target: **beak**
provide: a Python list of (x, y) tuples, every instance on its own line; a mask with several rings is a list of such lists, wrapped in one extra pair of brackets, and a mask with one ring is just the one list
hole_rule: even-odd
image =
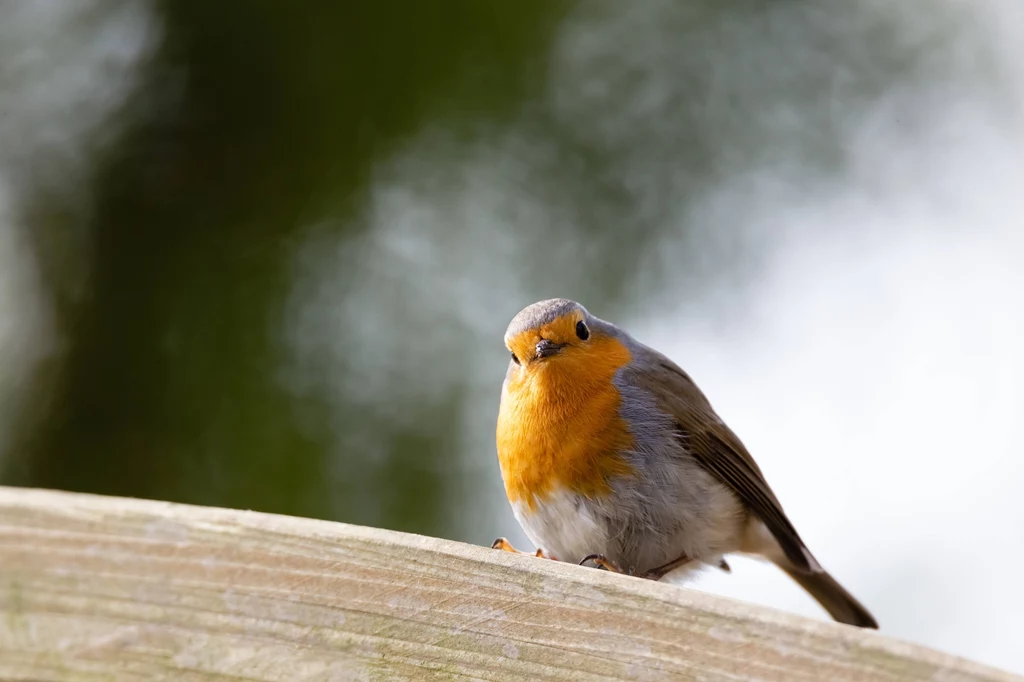
[(546, 339), (541, 339), (536, 345), (536, 357), (537, 359), (548, 357), (556, 354), (563, 348), (565, 344), (559, 344)]

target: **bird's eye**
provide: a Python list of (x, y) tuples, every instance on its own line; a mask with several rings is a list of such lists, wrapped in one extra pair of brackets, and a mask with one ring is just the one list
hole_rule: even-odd
[(575, 330), (577, 335), (579, 339), (585, 341), (589, 338), (590, 334), (589, 330), (584, 322), (582, 321), (577, 322)]
[(511, 356), (511, 360), (517, 365), (520, 365), (520, 361), (519, 359), (514, 352), (510, 352)]

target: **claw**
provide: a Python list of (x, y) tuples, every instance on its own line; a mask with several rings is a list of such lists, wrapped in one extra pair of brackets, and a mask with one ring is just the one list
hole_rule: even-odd
[[(524, 552), (516, 549), (503, 537), (498, 537), (492, 544), (490, 548), (518, 554), (531, 554), (528, 552)], [(538, 548), (533, 556), (540, 558), (548, 558), (542, 549)]]
[(513, 546), (504, 537), (500, 537), (495, 539), (491, 546), (491, 549), (498, 549), (511, 552), (518, 553), (518, 550), (515, 550)]
[(579, 565), (583, 566), (586, 562), (591, 561), (597, 566), (606, 570), (616, 573), (624, 573), (624, 571), (614, 562), (608, 559), (602, 554), (590, 554), (580, 561)]

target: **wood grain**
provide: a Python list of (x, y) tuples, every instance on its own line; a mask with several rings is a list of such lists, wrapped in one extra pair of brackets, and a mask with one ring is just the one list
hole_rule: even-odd
[(179, 680), (187, 682), (258, 680), (290, 682), (462, 679), (507, 680), (684, 680), (835, 681), (1022, 682), (1021, 678), (868, 631), (797, 617), (676, 587), (442, 540), (348, 525), (249, 512), (26, 489), (0, 488), (0, 679), (63, 681)]

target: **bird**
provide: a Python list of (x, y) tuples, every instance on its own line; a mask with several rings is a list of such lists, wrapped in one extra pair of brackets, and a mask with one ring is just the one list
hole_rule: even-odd
[[(510, 357), (502, 389), (496, 429), (497, 456), (505, 490), (515, 517), (540, 557), (596, 567), (651, 580), (689, 576), (707, 565), (729, 571), (726, 554), (750, 555), (775, 564), (813, 597), (836, 622), (877, 630), (876, 618), (823, 568), (803, 542), (747, 448), (718, 415), (693, 379), (670, 358), (638, 341), (615, 325), (592, 315), (577, 301), (556, 297), (524, 307), (510, 322), (503, 338)], [(522, 554), (502, 536), (491, 547)]]

